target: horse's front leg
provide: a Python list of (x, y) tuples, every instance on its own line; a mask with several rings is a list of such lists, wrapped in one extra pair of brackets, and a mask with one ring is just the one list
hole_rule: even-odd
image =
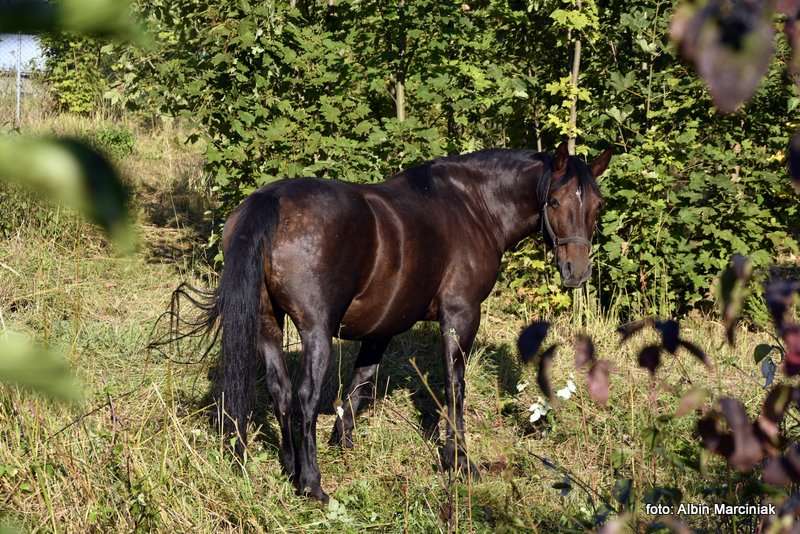
[(372, 398), (374, 390), (373, 380), (377, 371), (378, 366), (391, 338), (362, 340), (359, 353), (355, 363), (355, 369), (353, 377), (344, 399), (343, 412), (342, 417), (337, 417), (331, 435), (329, 444), (349, 448), (353, 448), (352, 435), (354, 424), (354, 420), (362, 403)]
[(465, 388), (465, 367), (480, 321), (480, 303), (455, 302), (442, 305), (439, 319), (443, 340), (443, 352), (445, 375), (445, 397), (447, 401), (446, 442), (440, 453), (444, 469), (453, 469), (476, 479), (479, 477), (477, 469), (467, 456), (464, 430), (463, 409)]

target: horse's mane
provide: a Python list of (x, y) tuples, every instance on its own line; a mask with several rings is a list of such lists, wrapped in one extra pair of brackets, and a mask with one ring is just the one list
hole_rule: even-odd
[[(408, 174), (424, 174), (429, 175), (431, 167), (450, 167), (454, 166), (470, 168), (479, 171), (482, 175), (495, 176), (507, 173), (516, 175), (530, 168), (531, 164), (538, 161), (542, 163), (545, 169), (552, 170), (553, 157), (547, 153), (524, 149), (487, 149), (479, 151), (460, 155), (447, 156), (435, 159), (415, 169), (409, 169)], [(573, 177), (577, 177), (580, 192), (591, 191), (599, 195), (599, 188), (587, 164), (577, 156), (569, 156), (567, 163), (567, 171), (561, 178), (551, 183), (547, 180), (540, 181), (539, 198), (543, 200), (548, 191), (555, 191), (565, 186)]]

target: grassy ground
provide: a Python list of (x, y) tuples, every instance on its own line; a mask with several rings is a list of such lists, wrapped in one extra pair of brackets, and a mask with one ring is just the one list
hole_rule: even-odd
[[(657, 385), (636, 364), (636, 352), (649, 333), (620, 348), (614, 322), (598, 316), (579, 328), (569, 316), (556, 317), (551, 340), (563, 343), (552, 372), (555, 389), (563, 388), (572, 375), (572, 338), (584, 329), (594, 337), (600, 356), (614, 361), (609, 407), (600, 407), (587, 396), (584, 377), (575, 373), (576, 393), (535, 424), (530, 422), (528, 408), (538, 398), (534, 370), (518, 364), (514, 339), (525, 323), (522, 303), (508, 292), (499, 291), (485, 303), (481, 329), (468, 367), (467, 424), (470, 453), (484, 474), (480, 483), (451, 480), (437, 469), (435, 446), (423, 438), (419, 419), (429, 420), (436, 407), (414, 365), (427, 372), (426, 380), (435, 386), (441, 382), (435, 330), (424, 325), (394, 340), (377, 379), (378, 402), (357, 420), (353, 450), (332, 449), (325, 444), (334, 419), (331, 407), (341, 380), (347, 382), (356, 345), (337, 342), (318, 436), (324, 487), (334, 499), (328, 507), (297, 497), (279, 469), (275, 420), (261, 414), (246, 466), (231, 461), (204, 414), (210, 359), (194, 364), (176, 363), (146, 350), (155, 319), (167, 307), (171, 291), (184, 278), (202, 286), (213, 278), (199, 245), (209, 228), (201, 215), (208, 207), (195, 191), (202, 178), (200, 160), (175, 129), (167, 127), (150, 132), (137, 131), (137, 145), (122, 166), (137, 192), (142, 247), (134, 257), (117, 258), (93, 229), (53, 207), (45, 217), (21, 209), (19, 226), (0, 245), (0, 318), (5, 326), (30, 333), (64, 352), (84, 385), (85, 401), (79, 406), (63, 406), (14, 390), (0, 390), (0, 517), (34, 531), (303, 531), (386, 531), (391, 532), (584, 530), (605, 507), (623, 511), (612, 495), (617, 480), (632, 479), (631, 525), (641, 531), (650, 518), (642, 513), (643, 502), (679, 489), (682, 502), (742, 502), (753, 483), (747, 476), (730, 475), (718, 459), (701, 456), (692, 433), (696, 415), (672, 418), (682, 392), (693, 386), (707, 387), (712, 396), (737, 395), (753, 411), (764, 396), (751, 352), (767, 335), (741, 330), (735, 351), (724, 345), (722, 326), (712, 320), (686, 320), (687, 336), (711, 354), (716, 368), (710, 373), (686, 355), (668, 359), (660, 374), (673, 388)], [(698, 529), (753, 527), (752, 518), (685, 517), (686, 522)], [(97, 121), (63, 118), (39, 124), (41, 131), (83, 132), (98, 128)], [(298, 359), (296, 334), (288, 333), (287, 350), (292, 363)], [(24, 224), (26, 215), (44, 223)]]

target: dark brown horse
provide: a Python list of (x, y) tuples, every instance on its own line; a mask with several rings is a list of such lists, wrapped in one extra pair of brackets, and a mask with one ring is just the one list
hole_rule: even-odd
[[(232, 213), (225, 226), (223, 240), (225, 263), (210, 321), (221, 317), (222, 357), (215, 398), (225, 413), (224, 430), (238, 437), (238, 451), (243, 452), (246, 442), (246, 426), (252, 407), (254, 371), (259, 356), (266, 361), (267, 382), (281, 430), (281, 462), (300, 493), (325, 501), (317, 459), (316, 428), (322, 383), (330, 362), (333, 337), (362, 341), (354, 375), (344, 402), (344, 416), (336, 421), (330, 441), (350, 447), (354, 416), (369, 393), (359, 386), (369, 383), (391, 338), (411, 328), (417, 321), (438, 321), (442, 332), (447, 408), (447, 432), (442, 454), (443, 467), (478, 475), (466, 457), (463, 416), (465, 363), (480, 323), (480, 306), (495, 284), (504, 251), (539, 230), (553, 247), (564, 285), (575, 288), (589, 279), (591, 239), (602, 201), (595, 180), (607, 167), (612, 153), (609, 149), (589, 166), (560, 146), (555, 156), (520, 150), (488, 150), (461, 156), (441, 158), (405, 171), (378, 185), (361, 185), (309, 178), (279, 181), (254, 192)], [(303, 346), (302, 378), (294, 394), (282, 351), (282, 333), (286, 314), (298, 328)]]

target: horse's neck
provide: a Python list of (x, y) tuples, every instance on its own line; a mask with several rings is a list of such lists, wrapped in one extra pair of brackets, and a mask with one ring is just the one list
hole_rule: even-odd
[(497, 227), (498, 244), (501, 253), (513, 247), (523, 239), (535, 233), (540, 225), (540, 208), (536, 193), (539, 178), (538, 173), (532, 173), (528, 177), (507, 175), (503, 176), (488, 176), (482, 182), (479, 188), (479, 194), (487, 212), (489, 223)]

